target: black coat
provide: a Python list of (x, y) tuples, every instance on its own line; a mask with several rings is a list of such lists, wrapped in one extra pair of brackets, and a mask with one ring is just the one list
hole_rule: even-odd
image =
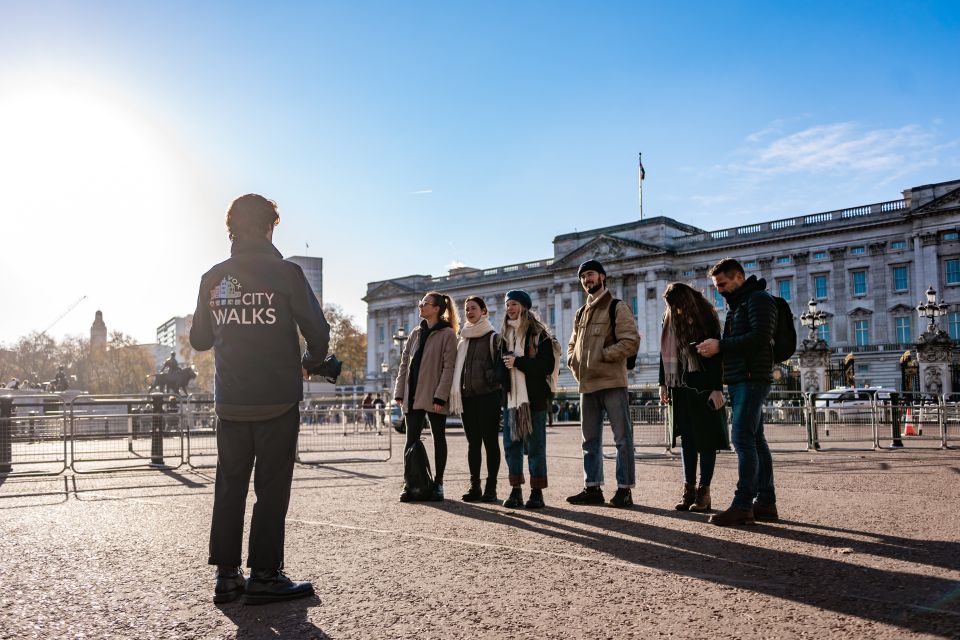
[[(685, 447), (693, 446), (698, 451), (705, 452), (729, 449), (729, 443), (726, 419), (726, 408), (716, 410), (709, 406), (707, 400), (712, 391), (722, 391), (723, 366), (720, 357), (699, 359), (703, 367), (701, 371), (685, 373), (683, 377), (684, 386), (669, 388), (670, 404), (668, 411), (668, 419), (671, 446), (675, 447), (677, 436), (683, 437)], [(660, 385), (666, 384), (661, 356), (660, 365)]]
[(728, 384), (751, 382), (768, 384), (772, 382), (773, 355), (772, 348), (777, 319), (776, 302), (766, 290), (766, 280), (751, 276), (737, 290), (725, 296), (730, 308), (727, 314), (720, 348), (723, 364), (723, 381)]
[[(299, 402), (303, 396), (301, 365), (310, 369), (320, 363), (327, 354), (330, 328), (300, 266), (284, 260), (271, 243), (265, 239), (235, 239), (231, 249), (231, 258), (215, 266), (202, 277), (197, 304), (190, 333), (190, 345), (199, 352), (214, 348), (216, 369), (215, 395), (218, 404), (243, 405), (274, 405)], [(307, 352), (301, 357), (298, 328), (305, 339)]]
[[(549, 386), (548, 377), (553, 373), (555, 362), (552, 341), (549, 335), (545, 331), (540, 334), (535, 356), (530, 356), (529, 346), (525, 355), (516, 357), (513, 365), (525, 375), (525, 380), (531, 411), (544, 411), (548, 410), (552, 396)], [(528, 332), (525, 343), (529, 345), (535, 336)], [(510, 389), (504, 388), (505, 393)]]

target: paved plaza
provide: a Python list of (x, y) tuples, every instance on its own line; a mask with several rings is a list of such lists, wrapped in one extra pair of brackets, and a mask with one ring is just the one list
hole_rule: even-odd
[[(581, 487), (580, 436), (575, 425), (548, 430), (549, 480), (544, 511), (511, 511), (496, 505), (465, 504), (458, 499), (467, 484), (464, 436), (458, 428), (451, 431), (445, 503), (398, 503), (402, 479), (401, 435), (393, 434), (393, 457), (387, 462), (340, 463), (296, 469), (287, 530), (287, 567), (290, 577), (315, 581), (315, 598), (259, 607), (211, 604), (212, 570), (205, 563), (213, 484), (213, 470), (138, 471), (45, 478), (7, 478), (0, 486), (0, 637), (5, 638), (802, 638), (960, 638), (960, 452), (938, 450), (786, 452), (774, 454), (781, 523), (725, 529), (706, 524), (706, 516), (673, 511), (681, 484), (679, 458), (658, 455), (640, 458), (634, 508), (572, 507), (563, 500)], [(723, 454), (713, 483), (715, 507), (728, 506), (736, 476), (735, 455)], [(607, 460), (606, 477), (613, 478), (613, 460)]]

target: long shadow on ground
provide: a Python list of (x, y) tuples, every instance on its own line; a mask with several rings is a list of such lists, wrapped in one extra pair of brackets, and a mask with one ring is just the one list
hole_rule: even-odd
[[(960, 634), (960, 582), (908, 572), (879, 569), (824, 557), (771, 549), (629, 520), (600, 512), (600, 508), (577, 510), (551, 506), (541, 512), (522, 511), (506, 512), (499, 508), (447, 502), (435, 503), (439, 508), (487, 522), (511, 526), (589, 548), (629, 563), (769, 595), (852, 616), (864, 618), (914, 631), (953, 638)], [(750, 529), (758, 535), (774, 536), (834, 548), (845, 547), (860, 553), (953, 569), (957, 568), (960, 544), (949, 541), (917, 541), (839, 529), (827, 534), (798, 530), (802, 523), (785, 522), (775, 525), (759, 525)], [(665, 517), (694, 518), (668, 510), (645, 508), (641, 510)], [(865, 542), (850, 535), (873, 535), (877, 542)]]

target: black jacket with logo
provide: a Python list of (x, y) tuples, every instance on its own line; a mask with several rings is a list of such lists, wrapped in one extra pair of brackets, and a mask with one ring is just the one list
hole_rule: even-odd
[(766, 280), (750, 276), (737, 290), (724, 296), (730, 307), (726, 317), (720, 348), (723, 364), (723, 381), (728, 384), (748, 382), (763, 383), (772, 383), (773, 354), (772, 346), (777, 320), (776, 303), (766, 289)]
[[(190, 332), (190, 343), (197, 352), (214, 348), (216, 368), (215, 396), (218, 404), (241, 405), (275, 405), (298, 402), (303, 396), (301, 365), (309, 369), (319, 363), (327, 354), (330, 330), (321, 308), (300, 267), (285, 260), (267, 239), (238, 239), (233, 242), (230, 259), (216, 265), (202, 277), (196, 310)], [(301, 358), (297, 327), (306, 340), (305, 352)]]

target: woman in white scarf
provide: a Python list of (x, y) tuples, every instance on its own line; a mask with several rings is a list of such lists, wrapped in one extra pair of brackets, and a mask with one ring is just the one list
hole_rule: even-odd
[(531, 494), (525, 506), (529, 508), (542, 508), (544, 504), (542, 490), (547, 487), (546, 444), (546, 429), (547, 415), (552, 395), (549, 380), (554, 373), (559, 353), (559, 345), (531, 310), (532, 301), (527, 291), (515, 290), (506, 293), (506, 313), (501, 333), (503, 344), (502, 362), (506, 369), (503, 439), (512, 492), (502, 505), (512, 508), (524, 506), (521, 487), (524, 483), (523, 454), (527, 453), (530, 476)]
[[(499, 340), (489, 319), (484, 301), (479, 296), (472, 296), (465, 299), (464, 307), (466, 322), (462, 327), (459, 336), (456, 361), (450, 397), (450, 410), (453, 415), (462, 414), (464, 432), (468, 442), (468, 464), (470, 472), (470, 488), (461, 498), (468, 502), (497, 502), (497, 480), (501, 459), (498, 437), (501, 406), (500, 387), (495, 374), (495, 354), (499, 347)], [(486, 449), (487, 475), (484, 491), (479, 490), (482, 456), (481, 450)]]

